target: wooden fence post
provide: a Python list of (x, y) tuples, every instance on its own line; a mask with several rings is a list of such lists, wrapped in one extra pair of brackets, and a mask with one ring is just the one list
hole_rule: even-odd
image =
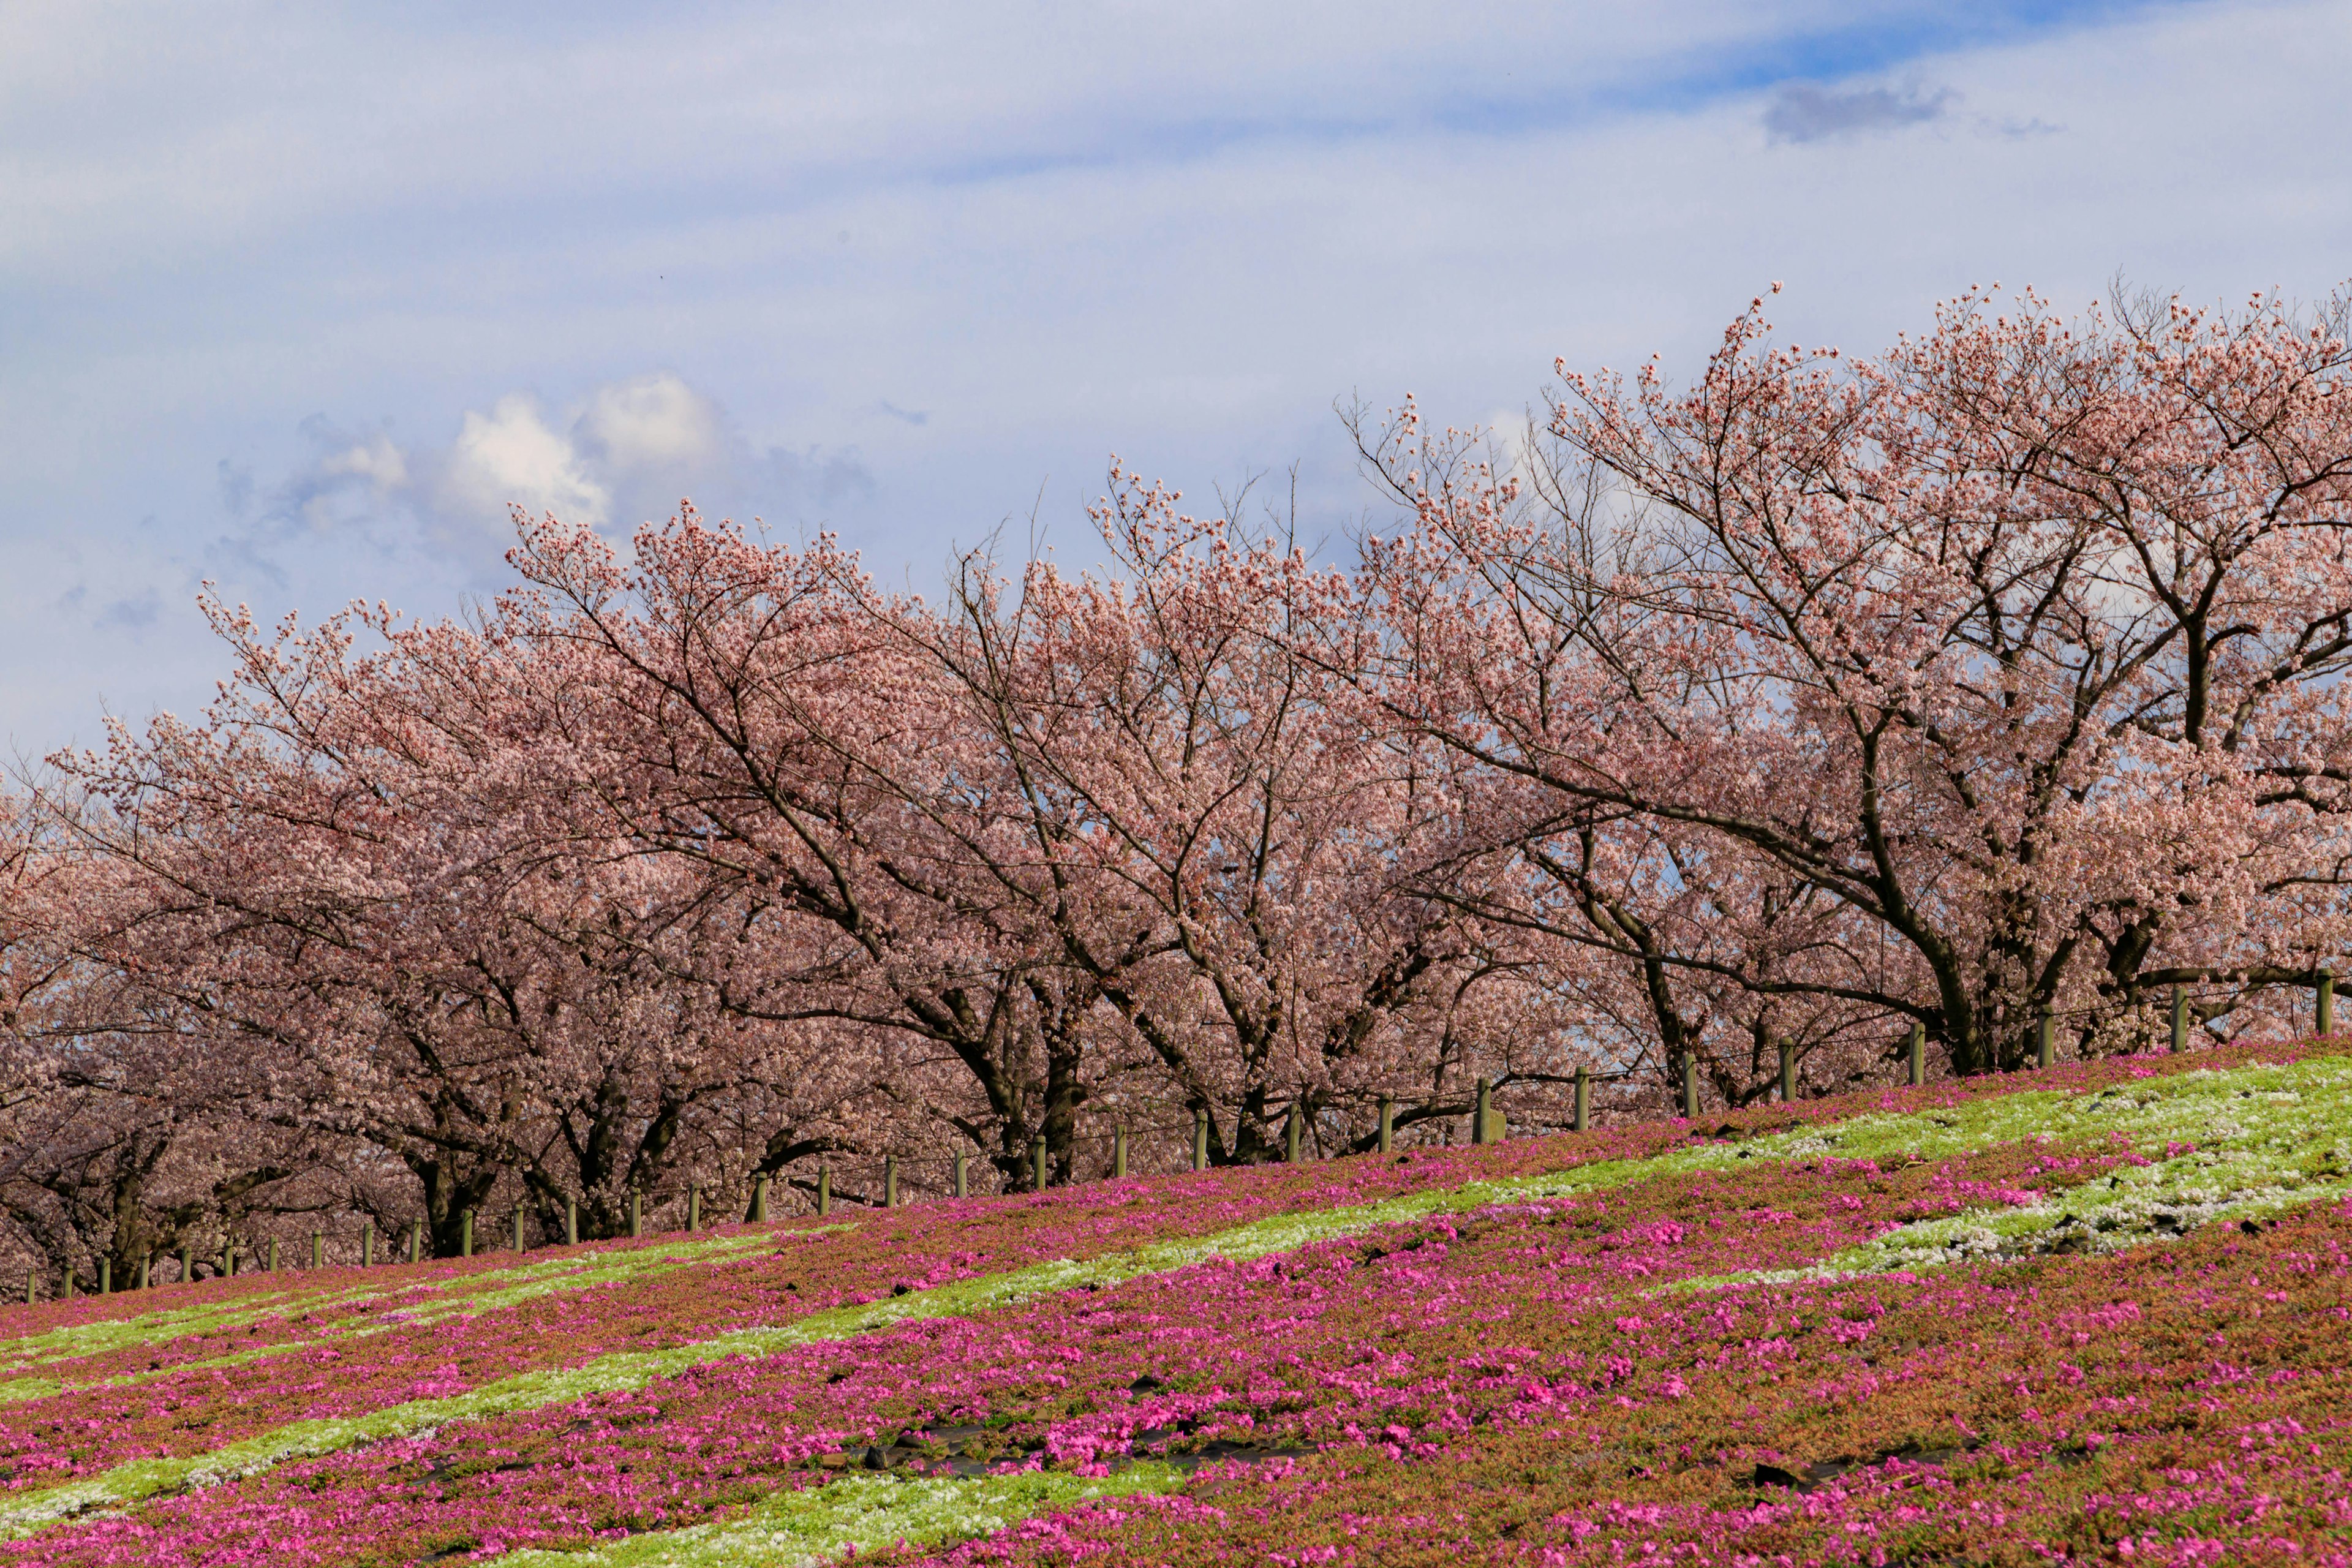
[(179, 1254), (180, 1270), (180, 1282), (185, 1284), (193, 1281), (193, 1248), (184, 1243)]
[(1034, 1171), (1034, 1190), (1042, 1194), (1046, 1188), (1047, 1179), (1047, 1158), (1045, 1143), (1042, 1137), (1033, 1138), (1031, 1150)]
[(953, 1156), (953, 1192), (956, 1198), (961, 1199), (969, 1195), (967, 1166), (967, 1154), (960, 1152)]
[(633, 1238), (641, 1237), (643, 1232), (642, 1195), (639, 1192), (631, 1192), (629, 1202), (629, 1215), (630, 1234)]
[(1209, 1161), (1208, 1142), (1209, 1125), (1208, 1113), (1205, 1109), (1196, 1109), (1194, 1118), (1192, 1167), (1195, 1172), (1208, 1169)]
[(754, 1179), (751, 1217), (751, 1223), (764, 1223), (767, 1218), (767, 1195), (770, 1178), (762, 1173)]
[(374, 1261), (373, 1257), (375, 1233), (372, 1223), (363, 1227), (362, 1235), (362, 1265), (363, 1268), (373, 1267)]
[(1299, 1104), (1295, 1100), (1290, 1107), (1286, 1124), (1286, 1158), (1287, 1163), (1294, 1164), (1300, 1162), (1302, 1139), (1301, 1114)]
[(2039, 1012), (2037, 1018), (2036, 1057), (2038, 1068), (2047, 1068), (2053, 1065), (2054, 1047), (2054, 1019), (2049, 1009), (2045, 1007)]
[(152, 1253), (149, 1252), (142, 1255), (139, 1264), (136, 1289), (143, 1292), (151, 1289)]
[(311, 1268), (316, 1269), (323, 1268), (323, 1247), (322, 1233), (314, 1230), (311, 1236)]
[(2328, 967), (2322, 965), (2316, 984), (2315, 1011), (2315, 1035), (2321, 1037), (2330, 1037), (2333, 1032), (2334, 978)]
[(576, 1246), (578, 1241), (578, 1204), (576, 1198), (568, 1196), (565, 1200), (565, 1242), (567, 1246)]
[(1579, 1064), (1575, 1075), (1572, 1131), (1581, 1133), (1589, 1128), (1591, 1076), (1587, 1065)]
[(832, 1186), (829, 1163), (821, 1163), (818, 1173), (817, 1187), (817, 1212), (821, 1217), (828, 1215), (832, 1198)]
[(268, 1243), (266, 1267), (266, 1271), (273, 1273), (278, 1270), (278, 1240), (273, 1237)]
[(423, 1221), (419, 1219), (412, 1221), (408, 1249), (408, 1262), (413, 1265), (420, 1262), (423, 1247)]
[(1127, 1132), (1122, 1125), (1114, 1129), (1113, 1167), (1112, 1173), (1114, 1179), (1124, 1179), (1128, 1173)]
[(470, 1258), (473, 1254), (474, 1211), (468, 1208), (460, 1212), (460, 1257)]
[(1382, 1096), (1379, 1100), (1378, 1152), (1384, 1155), (1393, 1152), (1394, 1102), (1391, 1097)]
[(1698, 1112), (1698, 1086), (1695, 1055), (1685, 1055), (1683, 1064), (1683, 1100), (1684, 1115), (1686, 1120), (1696, 1120)]
[(690, 1185), (686, 1228), (690, 1235), (699, 1229), (699, 1185)]
[(512, 1250), (517, 1253), (525, 1252), (525, 1205), (520, 1201), (516, 1204), (513, 1213)]
[(885, 1208), (895, 1208), (898, 1205), (898, 1174), (895, 1154), (885, 1154), (884, 1205)]
[(1911, 1025), (1906, 1049), (1909, 1086), (1921, 1087), (1924, 1083), (1924, 1025), (1916, 1021)]
[(2187, 1040), (2188, 1003), (2185, 989), (2178, 984), (2171, 989), (2171, 1051), (2177, 1054), (2185, 1051)]
[(99, 1290), (101, 1297), (111, 1294), (110, 1266), (110, 1257), (101, 1257), (99, 1260)]

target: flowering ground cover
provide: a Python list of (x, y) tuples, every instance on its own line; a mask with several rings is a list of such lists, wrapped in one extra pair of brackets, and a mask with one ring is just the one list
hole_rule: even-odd
[[(162, 1299), (190, 1303), (125, 1316), (86, 1312), (76, 1321), (6, 1342), (0, 1354), (0, 1405), (115, 1382), (146, 1382), (180, 1370), (233, 1364), (334, 1339), (480, 1316), (557, 1292), (626, 1283), (691, 1264), (718, 1262), (773, 1245), (765, 1236), (738, 1234), (671, 1239), (661, 1247), (612, 1245), (600, 1248), (566, 1248), (523, 1264), (499, 1258), (396, 1268), (254, 1274), (184, 1293), (167, 1286)], [(152, 1294), (80, 1299), (114, 1313), (160, 1299)]]
[[(2072, 1557), (2352, 1562), (2347, 1483), (2352, 1058), (2243, 1051), (2133, 1063), (1465, 1152), (1129, 1184), (747, 1232), (624, 1250), (677, 1260), (575, 1289), (515, 1295), (551, 1277), (484, 1268), (469, 1289), (480, 1310), (441, 1319), (430, 1332), (506, 1343), (534, 1321), (572, 1348), (539, 1364), (439, 1393), (367, 1368), (404, 1330), (362, 1333), (337, 1306), (298, 1350), (138, 1383), (72, 1389), (8, 1407), (4, 1563), (779, 1563), (938, 1552), (952, 1562), (1433, 1561), (2049, 1561)], [(747, 1316), (737, 1294), (745, 1277), (776, 1283)], [(226, 1400), (182, 1379), (247, 1379)], [(629, 1301), (645, 1303), (656, 1331), (631, 1332)], [(693, 1320), (695, 1288), (730, 1302)]]
[[(940, 1298), (939, 1287), (987, 1275), (986, 1300), (1060, 1289), (1069, 1262), (1155, 1247), (1137, 1267), (1166, 1266), (1191, 1236), (1233, 1236), (1257, 1219), (1306, 1211), (1319, 1223), (1349, 1223), (1367, 1198), (1420, 1193), (1446, 1203), (1473, 1174), (1559, 1163), (1523, 1145), (1513, 1160), (1473, 1163), (1436, 1152), (1402, 1164), (1255, 1172), (872, 1215), (857, 1225), (818, 1222), (610, 1245), (520, 1267), (487, 1262), (429, 1268), (424, 1280), (372, 1289), (351, 1269), (307, 1290), (279, 1276), (227, 1286), (221, 1301), (131, 1318), (94, 1316), (16, 1341), (6, 1370), (38, 1369), (11, 1384), (16, 1409), (0, 1401), (0, 1467), (13, 1471), (5, 1489), (30, 1492), (131, 1459), (215, 1455), (225, 1444), (282, 1426), (293, 1407), (309, 1422), (445, 1401), (494, 1385), (482, 1400), (537, 1402), (544, 1373), (616, 1355), (687, 1348), (688, 1359), (962, 1305), (971, 1293)], [(1591, 1140), (1574, 1152), (1589, 1161), (1623, 1160), (1674, 1141), (1672, 1131), (1645, 1127)], [(1287, 1231), (1250, 1243), (1282, 1246)], [(417, 1421), (452, 1414), (436, 1405)]]
[[(258, 1274), (155, 1293), (89, 1297), (5, 1312), (24, 1328), (0, 1343), (0, 1405), (173, 1370), (206, 1368), (395, 1328), (467, 1320), (475, 1334), (510, 1325), (517, 1332), (497, 1353), (532, 1353), (547, 1294), (611, 1286), (629, 1331), (675, 1343), (741, 1321), (866, 1299), (918, 1277), (959, 1278), (982, 1260), (992, 1268), (1109, 1252), (1147, 1242), (1213, 1233), (1269, 1215), (1361, 1203), (1371, 1198), (1458, 1186), (1478, 1176), (1581, 1162), (1646, 1157), (1678, 1142), (1677, 1130), (1653, 1124), (1592, 1133), (1569, 1150), (1521, 1143), (1466, 1164), (1459, 1152), (1431, 1149), (1401, 1166), (1352, 1164), (1271, 1167), (1136, 1184), (1071, 1188), (1009, 1202), (981, 1200), (821, 1221), (809, 1217), (762, 1227), (729, 1226), (692, 1238), (674, 1235), (539, 1252), (524, 1264), (503, 1253), (408, 1267)], [(668, 1315), (637, 1285), (684, 1264), (754, 1264), (726, 1280), (727, 1289), (695, 1289)], [(824, 1232), (854, 1234), (856, 1244), (824, 1249), (815, 1269), (786, 1240)], [(529, 1312), (500, 1318), (499, 1310), (520, 1304)]]

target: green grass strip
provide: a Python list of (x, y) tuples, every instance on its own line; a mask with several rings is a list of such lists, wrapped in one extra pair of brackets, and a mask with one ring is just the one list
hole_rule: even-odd
[(0, 1344), (0, 1370), (14, 1372), (133, 1346), (149, 1346), (198, 1334), (225, 1332), (268, 1319), (316, 1312), (413, 1294), (416, 1299), (383, 1318), (356, 1318), (322, 1324), (314, 1334), (218, 1357), (181, 1363), (160, 1370), (74, 1383), (36, 1376), (0, 1382), (0, 1405), (75, 1388), (134, 1384), (196, 1369), (233, 1366), (314, 1346), (505, 1308), (553, 1292), (623, 1283), (773, 1249), (780, 1242), (849, 1228), (831, 1226), (803, 1230), (733, 1232), (658, 1247), (636, 1246), (581, 1252), (425, 1283), (392, 1281), (338, 1290), (293, 1289), (66, 1327)]
[(207, 1300), (183, 1305), (166, 1305), (136, 1316), (69, 1325), (0, 1342), (0, 1370), (17, 1371), (132, 1346), (162, 1343), (191, 1335), (225, 1331), (291, 1312), (325, 1310), (431, 1286), (394, 1285), (339, 1290), (291, 1289), (219, 1300)]
[[(2352, 1058), (2324, 1057), (2297, 1063), (2157, 1077), (2103, 1092), (2026, 1091), (1904, 1114), (1871, 1111), (1833, 1124), (1790, 1130), (1734, 1144), (1712, 1140), (1651, 1159), (1595, 1162), (1562, 1171), (1414, 1193), (1371, 1204), (1276, 1215), (1209, 1236), (1154, 1244), (1080, 1262), (1059, 1260), (821, 1312), (784, 1324), (745, 1329), (658, 1351), (612, 1352), (574, 1368), (530, 1372), (445, 1398), (409, 1402), (352, 1417), (292, 1423), (201, 1455), (132, 1462), (99, 1475), (0, 1501), (0, 1539), (21, 1539), (83, 1510), (131, 1505), (161, 1491), (215, 1485), (257, 1474), (280, 1463), (461, 1421), (480, 1420), (593, 1395), (626, 1392), (726, 1357), (763, 1355), (928, 1320), (967, 1316), (1090, 1285), (1106, 1286), (1216, 1258), (1243, 1262), (1400, 1222), (1507, 1204), (1578, 1196), (1698, 1171), (1733, 1171), (1752, 1161), (1821, 1157), (1951, 1159), (2034, 1138), (2073, 1142), (2110, 1132), (2144, 1155), (2161, 1156), (2167, 1141), (2266, 1137), (2256, 1105), (2309, 1104), (2297, 1127), (2331, 1128), (2339, 1145), (2352, 1119)], [(2310, 1184), (2312, 1197), (2334, 1188)]]
[(1186, 1478), (1172, 1467), (1145, 1461), (1109, 1476), (1087, 1479), (1048, 1470), (958, 1479), (854, 1476), (806, 1489), (777, 1491), (736, 1519), (636, 1536), (575, 1551), (529, 1549), (503, 1553), (496, 1561), (509, 1568), (813, 1568), (889, 1549), (901, 1542), (923, 1549), (943, 1548), (999, 1531), (1037, 1514), (1092, 1500), (1143, 1494), (1162, 1495), (1181, 1489)]
[[(2128, 1166), (2020, 1207), (1978, 1210), (1911, 1223), (1803, 1269), (1757, 1272), (1679, 1282), (1674, 1289), (1840, 1279), (1977, 1261), (2002, 1261), (2059, 1250), (2102, 1253), (2179, 1235), (2217, 1221), (2263, 1218), (2352, 1193), (2352, 1058), (2323, 1058), (2289, 1065), (2253, 1067), (2225, 1073), (2198, 1071), (2058, 1100), (2025, 1120), (1995, 1101), (1981, 1124), (2000, 1142), (2043, 1136), (2078, 1147), (2120, 1141), (2154, 1163)], [(1868, 1142), (1891, 1152), (1902, 1142), (1901, 1129), (1862, 1118), (1833, 1129), (1840, 1151)]]

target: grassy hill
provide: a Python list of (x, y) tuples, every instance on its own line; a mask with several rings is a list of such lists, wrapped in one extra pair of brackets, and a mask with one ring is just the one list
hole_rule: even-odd
[(2309, 1046), (2138, 1059), (1496, 1146), (1159, 1178), (431, 1265), (307, 1270), (0, 1310), (0, 1563), (774, 1564), (858, 1559), (1034, 1563), (2352, 1562), (2352, 1057)]

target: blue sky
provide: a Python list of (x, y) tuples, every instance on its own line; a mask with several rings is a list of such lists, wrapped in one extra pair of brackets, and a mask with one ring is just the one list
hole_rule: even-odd
[(1874, 348), (1964, 286), (1998, 279), (2081, 306), (2115, 278), (2216, 300), (2270, 287), (2316, 299), (2352, 275), (2352, 183), (2345, 173), (2352, 4), (1378, 4), (607, 5), (121, 5), (17, 2), (0, 11), (0, 726), (20, 755), (98, 739), (100, 715), (194, 710), (223, 667), (192, 605), (203, 579), (268, 616), (367, 597), (436, 616), (502, 583), (508, 500), (588, 519), (619, 534), (679, 499), (792, 533), (833, 527), (891, 576), (931, 584), (952, 550), (1010, 521), (1080, 561), (1108, 457), (1194, 490), (1295, 466), (1308, 527), (1338, 535), (1368, 507), (1330, 406), (1415, 395), (1450, 422), (1513, 416), (1541, 397), (1551, 363), (1690, 365), (1749, 296), (1784, 279), (1775, 319), (1796, 339)]

